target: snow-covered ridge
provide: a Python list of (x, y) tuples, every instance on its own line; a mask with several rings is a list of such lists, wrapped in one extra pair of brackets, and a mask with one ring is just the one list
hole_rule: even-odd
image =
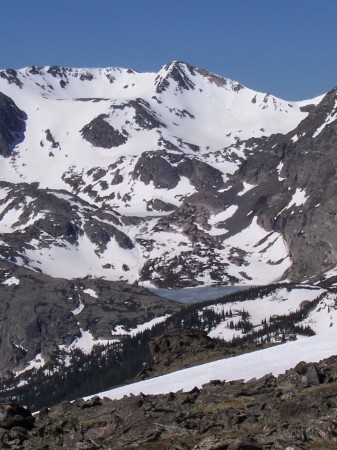
[(45, 98), (64, 99), (62, 100), (80, 98), (85, 99), (94, 98), (101, 99), (114, 97), (118, 97), (117, 92), (128, 92), (129, 86), (136, 94), (135, 81), (144, 88), (147, 82), (153, 83), (153, 74), (141, 74), (136, 72), (131, 69), (126, 69), (113, 67), (107, 68), (70, 68), (55, 66), (33, 66), (14, 71), (1, 71), (0, 75), (2, 79), (7, 81), (13, 87), (31, 91), (32, 94), (41, 95)]
[[(165, 142), (185, 153), (194, 154), (188, 147), (193, 145), (204, 158), (209, 158), (210, 153), (220, 150), (240, 140), (278, 132), (285, 133), (294, 128), (307, 114), (301, 110), (303, 102), (287, 102), (268, 94), (258, 93), (237, 83), (183, 63), (175, 62), (155, 73), (138, 73), (128, 69), (113, 68), (99, 69), (74, 69), (59, 67), (31, 67), (15, 71), (0, 71), (0, 91), (12, 98), (19, 108), (28, 115), (24, 141), (16, 147), (17, 158), (7, 161), (0, 173), (3, 180), (16, 181), (39, 182), (41, 187), (70, 189), (65, 180), (74, 167), (78, 175), (83, 175), (94, 166), (107, 167), (123, 158), (138, 157), (143, 152), (161, 148)], [(106, 122), (125, 137), (126, 142), (111, 150), (96, 145), (97, 150), (84, 139), (81, 130), (98, 116), (102, 116)], [(138, 112), (156, 118), (163, 126), (153, 124), (145, 128), (144, 118), (139, 126), (135, 121), (137, 113), (132, 105), (147, 105), (145, 111)], [(232, 167), (227, 162), (225, 166), (219, 161), (210, 163), (223, 171), (225, 175), (234, 171), (236, 166)], [(156, 93), (157, 78), (164, 77), (167, 83), (166, 90)], [(186, 89), (179, 78), (170, 76), (177, 71), (192, 88)]]
[[(118, 162), (120, 158), (138, 157), (142, 152), (162, 148), (165, 142), (185, 153), (193, 154), (188, 145), (194, 146), (203, 157), (209, 159), (209, 153), (218, 151), (243, 139), (279, 132), (284, 133), (294, 128), (308, 114), (300, 110), (305, 102), (287, 102), (268, 94), (256, 92), (237, 83), (183, 63), (176, 62), (164, 67), (157, 73), (138, 73), (128, 69), (113, 68), (99, 69), (74, 69), (59, 67), (32, 67), (14, 71), (0, 71), (0, 91), (12, 98), (15, 102), (28, 116), (24, 141), (16, 147), (17, 159), (3, 165), (2, 179), (10, 181), (20, 180), (29, 182), (38, 181), (42, 187), (59, 188), (69, 188), (65, 180), (75, 166), (77, 174), (83, 174), (94, 166), (105, 167)], [(80, 130), (100, 115), (104, 115), (104, 120), (127, 138), (126, 142), (113, 150), (95, 149), (84, 140)], [(153, 126), (149, 129), (135, 124), (135, 110), (129, 102), (141, 100), (147, 105), (147, 113), (158, 119), (166, 128)], [(225, 175), (234, 171), (237, 166), (212, 158), (211, 164), (222, 168)], [(155, 92), (159, 77), (165, 77), (167, 88), (161, 93)], [(177, 71), (192, 88), (186, 89), (179, 78), (170, 76)], [(42, 175), (48, 171), (48, 178)]]

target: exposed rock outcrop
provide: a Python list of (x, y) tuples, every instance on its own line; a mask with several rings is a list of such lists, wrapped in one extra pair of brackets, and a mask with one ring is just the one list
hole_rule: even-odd
[[(203, 353), (204, 357), (208, 352), (210, 355), (210, 359), (215, 359), (219, 354), (223, 355), (225, 351), (221, 341), (214, 340), (208, 337), (206, 332), (195, 329), (186, 329), (182, 330), (176, 330), (168, 331), (158, 338), (153, 339), (150, 343), (150, 348), (153, 364), (153, 370), (160, 374), (165, 373), (169, 369), (170, 373), (175, 367), (186, 367), (193, 363), (192, 361), (198, 361), (198, 355)], [(180, 363), (184, 364), (181, 366)]]
[(100, 147), (110, 149), (121, 145), (126, 143), (128, 138), (126, 132), (121, 133), (120, 131), (116, 129), (112, 126), (104, 119), (108, 117), (107, 115), (101, 114), (90, 122), (90, 123), (84, 126), (81, 131), (83, 138), (89, 142), (95, 147)]
[(199, 191), (203, 189), (219, 189), (223, 187), (223, 174), (220, 170), (216, 169), (205, 163), (199, 160), (195, 159), (186, 159), (177, 165), (177, 170), (180, 176), (186, 176), (190, 181), (193, 186)]
[(10, 156), (15, 145), (23, 140), (26, 127), (25, 121), (27, 117), (26, 113), (19, 109), (11, 98), (0, 92), (0, 155), (6, 157)]
[[(334, 118), (337, 90), (335, 89), (328, 93), (319, 105), (311, 111), (306, 119), (302, 121), (298, 127), (287, 135), (275, 135), (267, 139), (255, 141), (254, 145), (259, 147), (259, 152), (251, 152), (237, 174), (240, 179), (257, 186), (246, 194), (246, 199), (258, 214), (260, 224), (266, 229), (281, 232), (288, 245), (293, 263), (288, 275), (294, 279), (303, 279), (320, 280), (320, 273), (337, 264), (337, 244), (334, 233), (337, 217), (334, 204), (337, 193), (337, 177), (335, 168), (337, 164), (336, 148), (337, 140), (337, 122)], [(254, 207), (253, 200), (254, 194), (257, 199)]]
[(155, 112), (151, 110), (151, 107), (149, 103), (143, 99), (137, 98), (138, 99), (128, 101), (128, 102), (121, 104), (115, 104), (110, 107), (114, 111), (119, 110), (123, 110), (127, 108), (131, 108), (134, 109), (134, 114), (133, 116), (135, 123), (143, 129), (147, 130), (151, 130), (155, 128), (166, 128), (166, 126), (163, 122), (159, 120)]
[(143, 153), (136, 163), (133, 174), (134, 179), (138, 178), (145, 184), (152, 182), (155, 188), (172, 189), (177, 186), (180, 179), (179, 173), (166, 159), (161, 156), (157, 155), (153, 152)]
[(156, 92), (161, 93), (165, 91), (169, 88), (171, 80), (176, 84), (178, 90), (195, 90), (195, 84), (191, 79), (195, 74), (194, 67), (190, 65), (183, 62), (176, 62), (178, 61), (167, 64), (162, 70), (164, 75), (160, 74), (156, 77), (155, 83), (156, 85)]
[(0, 321), (2, 325), (0, 329), (0, 374), (13, 370), (23, 369), (27, 363), (37, 356), (47, 361), (58, 352), (60, 346), (67, 347), (82, 336), (83, 329), (89, 332), (96, 339), (111, 339), (112, 331), (117, 325), (127, 330), (154, 318), (181, 309), (179, 304), (153, 295), (144, 288), (97, 279), (68, 280), (55, 278), (15, 266), (9, 263), (1, 262), (0, 269)]

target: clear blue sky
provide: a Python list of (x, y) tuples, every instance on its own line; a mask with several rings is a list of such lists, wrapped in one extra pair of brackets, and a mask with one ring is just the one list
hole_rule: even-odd
[(20, 68), (32, 65), (61, 65), (69, 67), (102, 67), (115, 66), (132, 68), (139, 71), (157, 71), (165, 64), (173, 60), (182, 60), (238, 81), (253, 89), (271, 93), (287, 100), (307, 99), (323, 93), (337, 85), (337, 0), (8, 0), (0, 0), (0, 68)]

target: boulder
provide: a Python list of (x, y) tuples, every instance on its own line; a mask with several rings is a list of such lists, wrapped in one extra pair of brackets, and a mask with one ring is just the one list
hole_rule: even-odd
[(35, 420), (31, 413), (27, 408), (22, 406), (15, 403), (2, 403), (0, 406), (0, 428), (11, 429), (15, 427), (21, 427), (29, 430), (33, 428)]

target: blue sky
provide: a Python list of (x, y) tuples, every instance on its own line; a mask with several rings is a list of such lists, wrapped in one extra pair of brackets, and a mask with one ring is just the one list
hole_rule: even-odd
[(238, 81), (253, 89), (271, 93), (287, 100), (307, 99), (322, 94), (337, 85), (337, 0), (329, 0), (57, 0), (1, 0), (0, 41), (1, 68), (19, 68), (32, 65), (61, 65), (69, 67), (107, 67), (111, 66), (130, 67), (139, 71), (157, 71), (165, 64), (173, 60), (182, 60)]

